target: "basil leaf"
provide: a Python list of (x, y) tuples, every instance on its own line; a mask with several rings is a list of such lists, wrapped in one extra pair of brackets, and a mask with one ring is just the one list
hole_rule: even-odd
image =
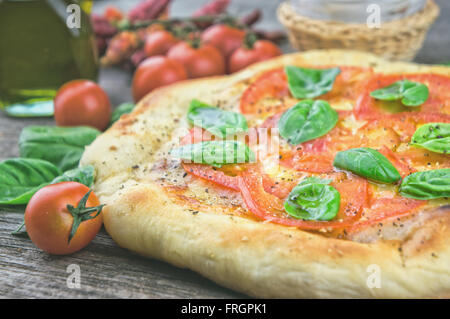
[(128, 103), (124, 103), (117, 107), (113, 112), (111, 116), (111, 119), (108, 127), (112, 126), (113, 124), (119, 120), (122, 115), (131, 113), (134, 109), (135, 108), (135, 104), (130, 102)]
[(416, 199), (425, 200), (440, 198), (445, 197), (450, 197), (450, 169), (446, 168), (414, 173), (406, 177), (402, 182), (400, 188), (400, 193), (402, 196)]
[(207, 164), (219, 167), (224, 164), (228, 164), (247, 163), (256, 161), (254, 153), (250, 150), (246, 144), (238, 141), (225, 140), (223, 141), (206, 141), (199, 143), (186, 145), (172, 150), (171, 155), (175, 157), (196, 163)]
[(286, 211), (289, 215), (299, 219), (321, 221), (328, 221), (333, 219), (338, 213), (340, 205), (340, 193), (333, 187), (328, 184), (332, 181), (312, 177), (306, 179), (293, 188), (293, 189), (287, 198), (284, 205)]
[(288, 83), (291, 94), (296, 98), (302, 99), (309, 98), (314, 98), (331, 91), (335, 80), (336, 76), (341, 72), (339, 68), (321, 69), (316, 69), (304, 68), (293, 66), (285, 66), (285, 72), (288, 79)]
[(333, 165), (338, 168), (350, 171), (357, 175), (364, 177), (377, 182), (388, 183), (394, 183), (400, 180), (401, 176), (397, 170), (387, 158), (376, 150), (368, 148), (355, 148), (344, 151), (338, 152), (335, 157)]
[(54, 164), (64, 171), (78, 167), (78, 164), (86, 146), (92, 143), (100, 133), (98, 130), (88, 127), (60, 127), (38, 126), (29, 126), (24, 129), (21, 134), (19, 140), (19, 144), (20, 156), (26, 158), (36, 158), (46, 160)]
[(401, 100), (403, 105), (413, 107), (418, 106), (422, 104), (428, 99), (429, 93), (428, 87), (424, 84), (407, 80), (402, 80), (394, 83), (390, 85), (385, 87), (371, 92), (370, 95), (376, 99), (388, 101)]
[(243, 115), (235, 112), (225, 111), (194, 99), (191, 102), (187, 117), (189, 122), (193, 125), (201, 127), (215, 135), (221, 138), (224, 138), (229, 135), (248, 131), (247, 121)]
[(71, 181), (80, 183), (90, 187), (93, 185), (94, 179), (94, 174), (95, 170), (93, 166), (90, 165), (82, 167), (73, 169), (65, 172), (61, 175), (55, 178), (50, 184), (54, 184), (58, 183)]
[(422, 126), (418, 129), (416, 131), (412, 137), (411, 144), (417, 146), (424, 148), (437, 153), (450, 154), (450, 123), (429, 123)]
[(328, 102), (320, 100), (303, 100), (286, 111), (281, 117), (278, 124), (280, 135), (290, 143), (294, 145), (308, 141), (324, 135), (334, 128), (338, 120), (338, 115), (336, 111), (329, 106)]
[(61, 174), (60, 170), (53, 164), (43, 160), (35, 159), (17, 158), (15, 159), (9, 159), (0, 163), (0, 204), (9, 205), (17, 205), (26, 204), (37, 190), (47, 185), (53, 180)]

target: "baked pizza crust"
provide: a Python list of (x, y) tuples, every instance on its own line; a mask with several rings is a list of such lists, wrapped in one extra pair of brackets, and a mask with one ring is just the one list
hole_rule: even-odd
[[(141, 101), (133, 113), (125, 116), (87, 148), (82, 160), (82, 165), (94, 165), (97, 173), (94, 190), (106, 207), (103, 211), (105, 229), (120, 246), (142, 255), (163, 260), (179, 267), (189, 268), (222, 285), (255, 297), (276, 298), (381, 298), (450, 297), (450, 205), (448, 204), (420, 213), (432, 215), (417, 226), (412, 226), (406, 237), (399, 240), (380, 240), (366, 243), (331, 238), (294, 228), (260, 221), (235, 214), (226, 214), (219, 204), (220, 192), (210, 184), (190, 178), (184, 184), (194, 189), (208, 185), (208, 205), (203, 205), (196, 209), (184, 199), (177, 199), (161, 184), (161, 178), (171, 178), (181, 170), (165, 166), (166, 175), (155, 177), (154, 170), (187, 131), (186, 113), (191, 99), (196, 98), (208, 103), (225, 107), (238, 105), (240, 97), (251, 79), (264, 71), (288, 64), (307, 65), (369, 66), (382, 73), (430, 73), (450, 75), (450, 68), (403, 63), (391, 63), (366, 53), (338, 50), (323, 50), (287, 55), (252, 66), (234, 75), (181, 82), (152, 92)], [(377, 272), (381, 280), (378, 286), (376, 279)]]

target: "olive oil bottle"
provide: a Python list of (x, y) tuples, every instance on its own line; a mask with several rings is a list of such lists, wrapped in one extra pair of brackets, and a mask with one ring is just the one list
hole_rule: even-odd
[[(81, 78), (96, 80), (98, 72), (98, 60), (94, 37), (89, 18), (89, 11), (92, 1), (46, 0), (0, 0), (0, 107), (10, 116), (28, 117), (35, 116), (53, 116), (53, 98), (60, 86), (69, 80)], [(67, 22), (78, 17), (69, 15), (78, 13), (79, 23), (74, 25)], [(75, 11), (70, 10), (70, 5), (76, 5)]]

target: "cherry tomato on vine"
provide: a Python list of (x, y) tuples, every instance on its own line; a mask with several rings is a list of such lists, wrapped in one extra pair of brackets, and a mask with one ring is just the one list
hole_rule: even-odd
[(159, 30), (150, 33), (146, 38), (145, 43), (144, 50), (147, 57), (159, 55), (166, 55), (169, 50), (180, 41), (180, 40), (175, 37), (171, 32), (163, 30)]
[(101, 228), (103, 220), (101, 213), (103, 207), (100, 203), (96, 195), (85, 185), (75, 182), (64, 182), (47, 186), (39, 190), (31, 199), (26, 207), (25, 216), (25, 224), (28, 235), (34, 244), (39, 248), (51, 254), (71, 254), (87, 246), (93, 239)]
[(217, 75), (221, 75), (225, 73), (225, 60), (224, 58), (218, 49), (211, 45), (192, 45), (187, 42), (180, 42), (169, 50), (167, 55), (168, 57), (181, 63), (186, 69), (189, 78), (197, 78)]
[(108, 126), (112, 110), (109, 98), (103, 89), (97, 84), (88, 80), (73, 80), (63, 85), (58, 91), (54, 100), (54, 115), (57, 125), (62, 126), (80, 126), (84, 125), (93, 127), (102, 131)]
[(218, 24), (210, 27), (203, 32), (201, 38), (203, 43), (212, 45), (218, 49), (226, 59), (237, 49), (241, 46), (244, 40), (245, 36), (245, 31), (237, 28), (222, 24)]
[(135, 102), (137, 102), (154, 89), (179, 81), (187, 79), (187, 74), (183, 65), (176, 61), (163, 56), (157, 56), (148, 58), (141, 63), (134, 74), (132, 86), (133, 95)]
[(236, 72), (254, 63), (263, 61), (281, 55), (282, 53), (278, 46), (271, 42), (266, 40), (256, 40), (258, 41), (247, 43), (245, 46), (238, 49), (232, 54), (229, 60), (229, 72), (232, 73)]

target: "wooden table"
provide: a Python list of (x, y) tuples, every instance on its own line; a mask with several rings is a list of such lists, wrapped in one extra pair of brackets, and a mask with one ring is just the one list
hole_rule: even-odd
[[(51, 256), (39, 250), (25, 237), (16, 237), (9, 234), (23, 221), (24, 207), (0, 207), (0, 297), (39, 298), (241, 298), (245, 296), (223, 288), (204, 278), (188, 270), (180, 269), (159, 261), (139, 257), (117, 246), (103, 229), (87, 248), (70, 256)], [(450, 3), (446, 0), (438, 0), (441, 10), (440, 18), (433, 27), (416, 61), (426, 63), (438, 63), (450, 60), (450, 38), (448, 34), (450, 27)], [(53, 119), (19, 119), (7, 118), (0, 111), (0, 160), (18, 156), (17, 140), (21, 131), (27, 125), (53, 125)], [(103, 69), (100, 75), (100, 83), (107, 91), (114, 105), (131, 100), (129, 87), (131, 75), (118, 69)], [(264, 10), (264, 22), (261, 26), (268, 29), (281, 29), (275, 15), (275, 10), (279, 1), (271, 0), (250, 1), (246, 0), (233, 0), (232, 12), (249, 12), (255, 5)], [(206, 0), (175, 0), (172, 10), (173, 16), (182, 16), (188, 14)], [(66, 282), (69, 275), (66, 268), (72, 264), (79, 265), (81, 273), (81, 289), (69, 289)], [(104, 1), (97, 1), (93, 10), (101, 12), (106, 5), (111, 2), (125, 9), (133, 5), (136, 1)], [(292, 51), (287, 45), (284, 51)]]

